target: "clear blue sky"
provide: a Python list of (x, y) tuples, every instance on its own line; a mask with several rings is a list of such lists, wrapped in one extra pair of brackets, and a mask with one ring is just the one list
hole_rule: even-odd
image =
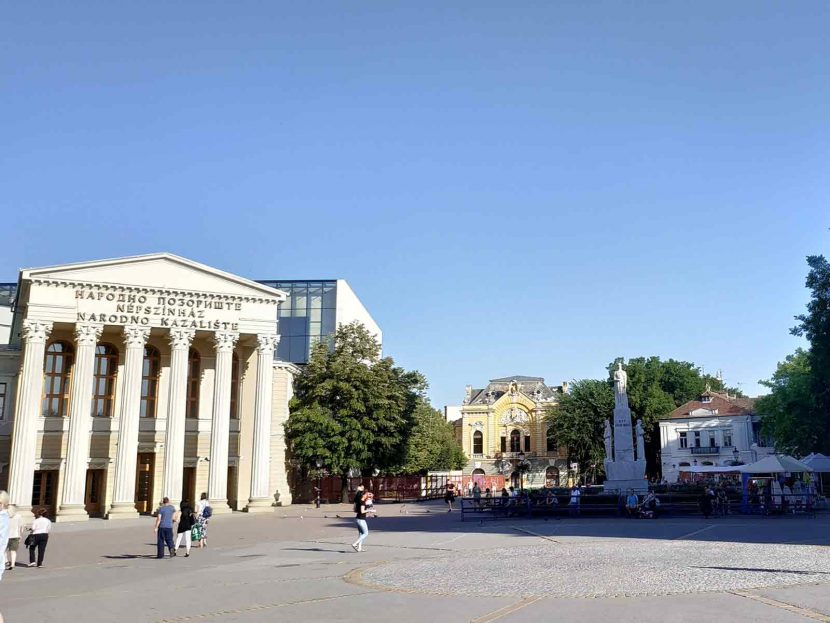
[(2, 139), (0, 280), (15, 280), (17, 268), (166, 250), (252, 278), (347, 278), (384, 330), (386, 353), (428, 375), (435, 406), (461, 401), (465, 384), (481, 386), (490, 378), (515, 374), (545, 376), (551, 383), (600, 375), (615, 356), (657, 355), (694, 361), (750, 393), (799, 342), (787, 332), (805, 302), (806, 254), (830, 252), (830, 231), (830, 5), (822, 2), (612, 2), (426, 3), (192, 2), (124, 5), (110, 2), (19, 4), (3, 8), (0, 59)]

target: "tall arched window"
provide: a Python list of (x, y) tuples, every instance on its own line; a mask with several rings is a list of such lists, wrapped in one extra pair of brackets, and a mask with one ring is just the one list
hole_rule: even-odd
[(68, 415), (68, 403), (70, 383), (70, 373), (74, 360), (74, 348), (69, 342), (57, 341), (49, 345), (46, 351), (44, 370), (44, 390), (42, 404), (42, 413), (44, 417), (51, 416), (60, 417)]
[(110, 344), (99, 344), (96, 349), (93, 377), (93, 388), (92, 415), (99, 417), (112, 417), (113, 409), (118, 362), (118, 351)]
[(239, 415), (238, 405), (239, 391), (239, 380), (240, 363), (237, 355), (234, 351), (232, 355), (231, 378), (230, 407), (230, 419), (238, 419)]
[(156, 410), (158, 386), (160, 371), (160, 354), (158, 350), (151, 346), (146, 346), (144, 350), (141, 391), (140, 416), (152, 418), (156, 417)]
[(201, 366), (200, 355), (195, 349), (191, 348), (189, 352), (188, 367), (187, 392), (187, 397), (186, 418), (198, 418), (199, 412), (199, 388), (201, 377)]
[(483, 454), (483, 433), (480, 431), (475, 431), (473, 434), (473, 454)]
[(521, 452), (521, 435), (518, 429), (514, 429), (510, 434), (510, 452)]

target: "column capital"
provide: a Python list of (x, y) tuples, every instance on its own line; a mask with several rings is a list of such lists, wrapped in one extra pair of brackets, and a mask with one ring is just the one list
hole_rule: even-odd
[(75, 325), (74, 332), (75, 339), (78, 346), (95, 346), (103, 330), (103, 325), (91, 323), (79, 323)]
[(28, 343), (41, 342), (45, 342), (51, 332), (53, 326), (52, 322), (26, 319), (22, 323), (22, 339)]
[(137, 325), (128, 325), (123, 328), (123, 334), (125, 345), (129, 348), (143, 348), (150, 334), (150, 329), (151, 328)]
[(171, 329), (168, 335), (168, 338), (171, 346), (174, 350), (179, 349), (188, 349), (190, 346), (195, 335), (195, 331), (192, 329)]
[(213, 337), (213, 343), (217, 353), (228, 352), (232, 351), (239, 337), (238, 332), (226, 331), (215, 331)]
[(281, 337), (277, 334), (257, 334), (257, 348), (259, 353), (263, 354), (272, 353), (279, 343)]

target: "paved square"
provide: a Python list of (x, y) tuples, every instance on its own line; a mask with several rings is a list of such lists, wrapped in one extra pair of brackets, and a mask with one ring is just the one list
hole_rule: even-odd
[(279, 620), (322, 621), (393, 620), (399, 623), (414, 621), (606, 621), (612, 612), (615, 622), (686, 621), (830, 621), (830, 516), (764, 518), (736, 516), (707, 521), (700, 517), (672, 518), (650, 521), (603, 518), (462, 522), (458, 513), (447, 514), (439, 503), (380, 506), (380, 517), (371, 521), (366, 551), (357, 555), (348, 545), (357, 535), (347, 506), (331, 506), (318, 510), (303, 505), (279, 510), (273, 515), (216, 516), (211, 523), (210, 548), (172, 559), (156, 560), (151, 519), (55, 525), (47, 551), (45, 569), (19, 567), (0, 581), (0, 609), (8, 621), (160, 622), (213, 621), (261, 622)]

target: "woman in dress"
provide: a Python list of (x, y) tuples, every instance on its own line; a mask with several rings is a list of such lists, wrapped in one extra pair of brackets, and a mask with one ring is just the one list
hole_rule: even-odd
[(200, 535), (199, 543), (199, 547), (202, 548), (207, 546), (207, 526), (212, 515), (212, 509), (206, 493), (202, 493), (201, 498), (197, 504), (195, 512), (196, 512), (196, 520)]
[(186, 549), (185, 557), (189, 557), (192, 544), (192, 538), (191, 531), (193, 527), (195, 519), (195, 514), (193, 509), (188, 501), (182, 501), (180, 505), (180, 512), (178, 522), (177, 534), (174, 549), (177, 552), (184, 537)]
[[(37, 566), (39, 568), (43, 566), (43, 561), (52, 523), (46, 516), (46, 508), (38, 508), (35, 512), (35, 519), (31, 527), (31, 539), (29, 545), (29, 567)], [(36, 552), (37, 550), (37, 563), (35, 563)]]

